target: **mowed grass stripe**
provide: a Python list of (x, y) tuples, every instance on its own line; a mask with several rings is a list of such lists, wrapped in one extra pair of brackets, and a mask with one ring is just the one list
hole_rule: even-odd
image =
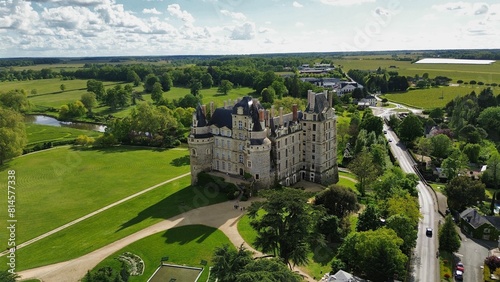
[[(449, 86), (445, 87), (411, 90), (405, 93), (389, 94), (382, 95), (390, 101), (403, 104), (414, 107), (425, 109), (442, 108), (450, 101), (457, 97), (469, 94), (473, 91), (478, 94), (486, 87)], [(499, 92), (494, 88), (494, 93)]]
[[(167, 184), (119, 205), (81, 222), (19, 250), (16, 253), (18, 264), (16, 270), (23, 270), (73, 259), (84, 255), (161, 221), (195, 208), (221, 202), (228, 199), (223, 195), (214, 196), (213, 191), (205, 195), (202, 188), (189, 186), (190, 178), (186, 177), (177, 181)], [(0, 263), (6, 262), (6, 257), (0, 257)]]
[[(80, 150), (68, 147), (63, 147), (34, 154), (15, 159), (0, 168), (0, 173), (5, 176), (8, 170), (16, 170), (17, 211), (16, 216), (18, 220), (17, 239), (18, 244), (33, 238), (96, 210), (140, 191), (146, 188), (185, 173), (189, 172), (189, 158), (187, 150), (154, 150), (149, 148), (127, 147), (120, 147), (98, 150)], [(6, 247), (7, 232), (0, 235), (1, 244)], [(7, 201), (0, 201), (0, 209), (6, 210)], [(6, 222), (0, 222), (0, 228), (6, 229)], [(4, 188), (7, 182), (2, 182), (0, 187)]]

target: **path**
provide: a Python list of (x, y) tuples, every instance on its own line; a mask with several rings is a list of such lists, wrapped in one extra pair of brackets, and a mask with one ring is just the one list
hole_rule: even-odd
[[(52, 230), (32, 239), (17, 245), (17, 249), (23, 248), (40, 240), (58, 232), (67, 228), (73, 225), (91, 217), (109, 209), (122, 203), (141, 195), (157, 188), (163, 185), (179, 179), (190, 175), (192, 173), (186, 173), (179, 176), (170, 179), (150, 187), (127, 197), (120, 200), (79, 218), (61, 226)], [(0, 257), (8, 254), (10, 252), (7, 250), (0, 253)]]
[[(45, 282), (72, 282), (77, 281), (83, 277), (88, 270), (92, 269), (101, 261), (117, 251), (136, 241), (159, 232), (167, 230), (171, 228), (196, 224), (201, 224), (217, 228), (223, 232), (236, 247), (242, 244), (248, 249), (254, 252), (259, 256), (263, 255), (249, 246), (242, 238), (237, 229), (237, 223), (239, 219), (244, 213), (238, 209), (234, 209), (234, 202), (225, 202), (217, 204), (198, 208), (155, 224), (83, 256), (69, 261), (58, 263), (24, 271), (18, 273), (22, 279), (37, 278)], [(307, 281), (315, 281), (301, 271), (296, 269), (301, 275), (305, 276)], [(251, 202), (240, 202), (240, 206), (248, 206)]]

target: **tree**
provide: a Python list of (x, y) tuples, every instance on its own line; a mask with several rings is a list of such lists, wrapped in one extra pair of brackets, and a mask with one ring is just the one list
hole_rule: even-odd
[[(257, 237), (254, 244), (266, 253), (271, 253), (280, 258), (292, 269), (291, 262), (295, 265), (304, 265), (308, 260), (307, 256), (309, 249), (308, 243), (313, 235), (313, 219), (311, 213), (311, 207), (307, 202), (308, 195), (299, 190), (287, 188), (280, 190), (270, 190), (263, 194), (267, 201), (258, 203), (254, 202), (249, 208), (249, 216), (251, 219), (250, 225), (257, 231)], [(266, 212), (261, 216), (257, 216), (260, 209)]]
[(87, 81), (87, 90), (88, 92), (92, 92), (96, 94), (96, 99), (99, 101), (104, 101), (106, 94), (106, 92), (103, 83), (99, 81), (92, 79)]
[(406, 143), (410, 143), (412, 142), (418, 137), (423, 135), (423, 125), (421, 121), (417, 116), (413, 114), (409, 114), (406, 118), (404, 118), (398, 128), (399, 138)]
[(373, 231), (355, 232), (348, 235), (339, 249), (337, 257), (343, 261), (346, 265), (347, 269), (352, 270), (356, 273), (359, 273), (373, 281), (388, 281), (396, 276), (403, 281), (406, 274), (405, 266), (409, 258), (401, 251), (400, 247), (403, 243), (403, 239), (399, 238), (394, 230), (385, 228), (380, 228)]
[(85, 147), (90, 146), (94, 144), (95, 140), (93, 137), (90, 137), (86, 135), (79, 135), (75, 140), (75, 145), (79, 145)]
[(338, 217), (334, 215), (326, 215), (321, 217), (318, 221), (316, 227), (318, 233), (322, 234), (327, 241), (328, 242), (332, 243), (336, 242), (340, 242), (342, 233), (341, 224), (341, 223)]
[(377, 135), (381, 135), (383, 131), (383, 122), (381, 118), (373, 115), (370, 109), (370, 113), (366, 112), (362, 120), (360, 125), (360, 129), (365, 129), (368, 133), (373, 132)]
[(354, 160), (347, 166), (356, 176), (358, 181), (357, 185), (362, 196), (365, 196), (366, 188), (368, 186), (376, 179), (378, 173), (377, 168), (373, 162), (371, 155), (365, 151), (358, 154)]
[[(163, 91), (166, 92), (170, 91), (173, 86), (173, 82), (171, 77), (169, 73), (167, 72), (166, 72), (162, 74), (160, 78), (161, 86)], [(154, 89), (154, 83), (153, 85), (153, 91)]]
[(61, 107), (59, 111), (59, 119), (64, 120), (70, 120), (76, 118), (82, 117), (85, 114), (86, 110), (85, 106), (80, 100), (61, 106)]
[(433, 147), (431, 139), (425, 137), (421, 137), (417, 139), (417, 148), (418, 148), (421, 155), (421, 162), (425, 161), (423, 159), (424, 156), (430, 156), (430, 155), (432, 151)]
[(204, 73), (201, 77), (201, 81), (203, 89), (204, 88), (211, 88), (213, 85), (214, 84), (213, 79), (210, 73), (206, 72), (208, 73)]
[(468, 160), (473, 163), (477, 163), (479, 160), (480, 153), (481, 147), (479, 144), (466, 144), (463, 149), (463, 153), (467, 156)]
[(151, 92), (151, 98), (154, 102), (158, 104), (161, 100), (163, 97), (162, 84), (158, 82), (156, 82), (153, 86), (153, 88)]
[(196, 79), (192, 79), (190, 83), (190, 93), (195, 96), (198, 96), (199, 92), (202, 88), (202, 85), (200, 81)]
[(25, 112), (29, 110), (30, 108), (30, 103), (24, 90), (11, 90), (5, 93), (0, 93), (0, 106), (4, 106), (4, 107), (12, 109), (19, 112)]
[(285, 85), (282, 79), (280, 80), (274, 80), (271, 85), (271, 87), (275, 90), (276, 96), (279, 98), (277, 99), (282, 99), (284, 95), (288, 94), (288, 90)]
[(417, 198), (412, 196), (408, 193), (401, 195), (395, 195), (386, 201), (386, 210), (385, 212), (388, 218), (395, 215), (404, 215), (409, 219), (413, 226), (417, 226), (421, 216), (419, 209), (419, 206)]
[(131, 82), (133, 83), (135, 87), (139, 86), (141, 82), (141, 80), (138, 74), (133, 70), (128, 70), (127, 73), (127, 82)]
[(481, 181), (473, 180), (467, 176), (457, 176), (447, 183), (444, 189), (448, 202), (448, 206), (452, 209), (460, 211), (464, 210), (467, 207), (475, 205), (479, 202), (482, 202), (485, 197), (485, 186)]
[(493, 184), (494, 189), (498, 189), (498, 185), (500, 181), (500, 154), (499, 152), (495, 150), (491, 155), (489, 159), (488, 158), (486, 174), (490, 177)]
[(445, 219), (444, 224), (440, 227), (438, 236), (439, 242), (439, 250), (449, 252), (450, 254), (459, 250), (461, 243), (460, 238), (457, 232), (451, 215), (447, 215)]
[(60, 89), (63, 93), (66, 89), (66, 85), (65, 84), (61, 84), (60, 87)]
[(265, 103), (273, 103), (275, 98), (275, 92), (273, 88), (271, 87), (267, 88), (264, 88), (261, 93), (262, 102)]
[(357, 224), (356, 225), (356, 231), (362, 231), (375, 230), (381, 227), (382, 226), (380, 213), (378, 211), (376, 206), (372, 204), (369, 204), (365, 210), (359, 215)]
[(153, 89), (153, 87), (155, 83), (160, 82), (159, 78), (154, 74), (153, 73), (149, 73), (144, 79), (144, 85), (143, 85), (145, 92), (150, 93)]
[(2, 165), (5, 160), (18, 156), (22, 154), (22, 150), (27, 142), (27, 137), (25, 128), (24, 119), (22, 115), (12, 110), (0, 107), (0, 165)]
[(390, 217), (386, 220), (387, 225), (386, 226), (391, 229), (395, 231), (399, 238), (403, 239), (403, 244), (401, 245), (401, 249), (405, 254), (409, 255), (416, 245), (416, 241), (418, 236), (417, 227), (406, 215), (398, 214)]
[(123, 86), (119, 84), (117, 85), (116, 85), (112, 88), (108, 89), (106, 95), (105, 104), (109, 106), (112, 110), (123, 107), (127, 106), (129, 101), (130, 97), (131, 94), (122, 87)]
[(438, 123), (443, 121), (444, 115), (444, 110), (441, 108), (435, 108), (431, 110), (429, 114), (429, 117), (436, 121)]
[(16, 279), (20, 277), (17, 274), (9, 272), (10, 271), (6, 270), (4, 271), (0, 271), (0, 281), (5, 282), (16, 282)]
[(478, 120), (477, 118), (478, 123), (488, 134), (488, 136), (494, 140), (499, 140), (500, 138), (500, 107), (491, 107), (484, 109), (479, 115)]
[(236, 276), (242, 271), (244, 267), (252, 261), (252, 253), (244, 248), (242, 244), (236, 251), (234, 248), (230, 248), (227, 244), (220, 247), (216, 247), (212, 259), (213, 265), (211, 270), (211, 274), (219, 281), (224, 282), (231, 282), (236, 281)]
[(432, 137), (431, 138), (432, 147), (433, 147), (432, 151), (432, 155), (437, 158), (444, 158), (448, 155), (452, 148), (453, 143), (447, 135), (443, 134), (439, 134)]
[(349, 213), (357, 211), (359, 207), (356, 194), (348, 189), (344, 187), (337, 185), (331, 185), (326, 189), (322, 191), (316, 195), (314, 203), (317, 205), (321, 205), (325, 207), (328, 214), (337, 216), (338, 218), (342, 218), (348, 215)]
[(384, 173), (373, 185), (373, 189), (376, 194), (376, 198), (381, 200), (385, 200), (396, 195), (402, 195), (407, 192), (412, 196), (417, 197), (418, 193), (416, 187), (418, 183), (418, 178), (415, 174), (411, 173), (405, 173), (398, 167), (393, 166), (390, 170), (384, 172)]
[(469, 161), (466, 155), (458, 150), (454, 149), (452, 152), (442, 163), (441, 167), (442, 167), (444, 173), (448, 179), (451, 179), (462, 173), (465, 173), (468, 167)]
[(302, 277), (296, 273), (292, 272), (285, 264), (277, 259), (259, 259), (252, 261), (246, 265), (233, 281), (238, 282), (272, 281), (291, 282), (299, 282), (304, 281)]
[(92, 108), (98, 105), (97, 104), (96, 94), (92, 92), (87, 92), (83, 94), (82, 94), (80, 100), (84, 106), (87, 110), (90, 116), (92, 113)]
[(218, 88), (218, 93), (220, 93), (226, 96), (233, 87), (233, 83), (228, 80), (222, 80)]

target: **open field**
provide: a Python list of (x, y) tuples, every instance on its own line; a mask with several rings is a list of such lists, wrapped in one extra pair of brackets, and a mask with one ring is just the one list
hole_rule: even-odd
[[(350, 69), (376, 70), (380, 67), (389, 71), (397, 71), (401, 75), (410, 76), (414, 77), (416, 73), (420, 76), (427, 72), (431, 78), (438, 76), (445, 76), (453, 79), (453, 83), (459, 80), (468, 81), (472, 80), (481, 81), (485, 83), (500, 83), (500, 62), (496, 62), (490, 65), (460, 65), (438, 64), (413, 64), (408, 61), (397, 61), (390, 59), (385, 60), (381, 59), (368, 59), (359, 57), (361, 58), (352, 58), (335, 60), (335, 64), (343, 65), (343, 70), (347, 72)], [(395, 66), (395, 68), (390, 68), (391, 66)]]
[[(18, 244), (28, 240), (128, 196), (159, 183), (182, 174), (189, 172), (189, 159), (187, 149), (155, 150), (149, 148), (127, 147), (116, 147), (107, 149), (95, 150), (76, 149), (68, 147), (61, 147), (50, 150), (42, 151), (14, 159), (0, 168), (1, 174), (6, 174), (6, 170), (15, 170), (18, 207), (16, 214), (18, 220), (17, 239)], [(0, 239), (5, 248), (7, 233), (0, 233)], [(6, 210), (7, 202), (1, 201), (0, 208)], [(0, 222), (0, 228), (6, 229), (6, 222)], [(0, 187), (5, 187), (6, 181)]]
[[(182, 265), (205, 268), (198, 281), (207, 281), (209, 267), (212, 266), (211, 259), (215, 248), (226, 244), (234, 249), (234, 247), (226, 236), (220, 231), (214, 228), (201, 225), (191, 225), (187, 226), (173, 228), (150, 236), (133, 243), (112, 255), (97, 265), (93, 271), (105, 266), (111, 266), (118, 270), (121, 268), (121, 263), (115, 259), (125, 252), (130, 252), (141, 257), (145, 263), (145, 270), (143, 276), (131, 276), (129, 281), (146, 281), (154, 272), (160, 264), (160, 259), (165, 256), (169, 257), (167, 263), (171, 264)], [(199, 264), (203, 260), (208, 261), (206, 266)]]
[[(17, 251), (18, 264), (16, 269), (22, 270), (64, 261), (79, 257), (161, 221), (195, 208), (222, 202), (227, 200), (226, 195), (215, 195), (213, 191), (208, 191), (206, 195), (197, 187), (189, 186), (190, 178), (186, 177), (177, 181), (166, 184), (85, 220)], [(0, 263), (4, 263), (6, 258), (2, 256)]]
[[(386, 97), (390, 101), (418, 108), (429, 109), (443, 107), (450, 101), (459, 96), (463, 96), (469, 94), (473, 91), (478, 95), (485, 87), (475, 86), (477, 87), (465, 86), (448, 86), (444, 87), (412, 90), (404, 93), (390, 94), (385, 94), (381, 97)], [(494, 87), (493, 91), (496, 96), (499, 92)]]
[(80, 135), (86, 135), (95, 138), (103, 134), (96, 131), (85, 130), (66, 127), (58, 127), (46, 125), (42, 125), (29, 123), (26, 123), (26, 131), (28, 139), (27, 147), (29, 147), (39, 143), (76, 139)]

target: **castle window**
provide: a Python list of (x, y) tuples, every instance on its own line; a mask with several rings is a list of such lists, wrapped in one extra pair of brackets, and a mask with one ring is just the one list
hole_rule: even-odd
[(222, 157), (223, 161), (225, 158), (225, 154), (223, 152)]
[(230, 162), (231, 160), (231, 154), (229, 153), (227, 158)]
[(251, 161), (247, 161), (247, 166), (250, 167), (252, 166), (252, 162)]
[(225, 170), (225, 162), (222, 162), (222, 170)]
[(287, 146), (287, 138), (285, 138), (285, 146)]
[(239, 133), (239, 139), (242, 140), (243, 138), (243, 137), (242, 133)]
[(239, 157), (239, 162), (242, 163), (243, 163), (243, 155), (240, 154)]
[(260, 179), (259, 178), (259, 174), (256, 174), (255, 177), (256, 180)]
[(315, 142), (316, 140), (316, 136), (314, 133), (312, 136), (312, 141)]
[(239, 146), (239, 150), (242, 151), (243, 151), (243, 144), (240, 144)]
[(316, 131), (316, 124), (313, 124), (313, 131)]
[(239, 130), (243, 129), (243, 125), (242, 121), (238, 121), (238, 129), (241, 129)]
[(196, 156), (196, 149), (192, 149), (192, 155), (195, 156)]
[(312, 144), (312, 153), (315, 153), (315, 144)]
[(292, 138), (292, 143), (294, 143), (294, 136), (290, 137)]
[(317, 115), (315, 113), (313, 116), (313, 121), (316, 121), (317, 117)]
[(219, 142), (218, 141), (220, 140), (216, 139), (215, 142), (215, 146), (218, 147), (219, 146)]
[(231, 168), (231, 163), (228, 163), (228, 171), (231, 172), (232, 166)]
[(219, 170), (219, 161), (217, 161), (216, 164), (216, 169)]
[(231, 143), (230, 140), (227, 140), (227, 147), (229, 148)]
[(312, 155), (312, 160), (315, 160), (315, 155)]

